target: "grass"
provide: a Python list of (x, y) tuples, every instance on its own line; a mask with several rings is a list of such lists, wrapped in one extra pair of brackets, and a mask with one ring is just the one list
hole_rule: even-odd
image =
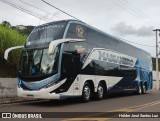
[[(4, 25), (0, 24), (0, 77), (4, 77), (8, 75), (9, 75), (10, 78), (10, 72), (11, 74), (11, 75), (15, 76), (15, 74), (11, 73), (12, 72), (17, 73), (18, 69), (19, 62), (21, 53), (22, 50), (15, 50), (10, 52), (9, 55), (8, 62), (7, 62), (3, 59), (4, 53), (6, 49), (14, 46), (24, 45), (25, 42), (27, 38), (27, 36), (25, 35), (20, 34), (19, 32), (11, 28), (5, 27)], [(2, 70), (5, 70), (9, 72), (5, 72)]]

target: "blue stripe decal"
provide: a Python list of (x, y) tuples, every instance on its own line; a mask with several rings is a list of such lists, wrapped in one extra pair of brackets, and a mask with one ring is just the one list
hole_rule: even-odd
[(135, 86), (132, 88), (136, 87), (137, 81), (136, 79), (135, 81), (136, 77), (123, 77), (120, 81), (111, 87), (109, 88), (108, 89), (109, 92), (117, 90), (122, 90), (123, 91), (125, 89), (132, 89), (130, 86), (132, 82), (132, 86), (133, 85)]

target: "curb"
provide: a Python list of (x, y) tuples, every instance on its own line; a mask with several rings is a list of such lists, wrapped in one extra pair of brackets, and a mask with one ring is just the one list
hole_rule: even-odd
[(0, 98), (0, 105), (5, 104), (16, 103), (29, 102), (34, 101), (38, 101), (40, 99), (31, 99), (21, 98), (17, 98), (13, 97), (15, 98)]

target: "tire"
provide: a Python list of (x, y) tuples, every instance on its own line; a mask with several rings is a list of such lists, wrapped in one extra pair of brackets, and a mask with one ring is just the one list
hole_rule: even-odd
[(91, 94), (92, 92), (90, 84), (87, 82), (86, 82), (83, 87), (82, 96), (82, 100), (83, 102), (87, 102), (91, 100)]
[(103, 85), (101, 84), (103, 83), (99, 83), (98, 88), (97, 86), (96, 99), (98, 100), (102, 100), (104, 97), (105, 89)]
[(143, 91), (142, 87), (143, 88), (141, 84), (139, 84), (137, 94), (140, 95), (142, 94), (142, 89)]
[(143, 89), (142, 87), (143, 91), (142, 89), (142, 94), (145, 94), (147, 89), (146, 88), (145, 84), (143, 84)]

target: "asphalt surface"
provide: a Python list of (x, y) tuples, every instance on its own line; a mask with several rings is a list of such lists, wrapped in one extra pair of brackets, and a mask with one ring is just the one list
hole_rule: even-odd
[[(52, 116), (56, 118), (30, 119), (22, 119), (25, 120), (36, 120), (41, 121), (39, 120), (52, 121), (81, 121), (83, 120), (88, 121), (86, 120), (93, 121), (103, 121), (110, 120), (114, 121), (133, 120), (147, 121), (145, 120), (152, 121), (158, 121), (160, 118), (115, 118), (115, 117), (119, 117), (119, 114), (111, 114), (110, 118), (105, 116), (108, 115), (108, 112), (113, 112), (113, 113), (117, 112), (121, 112), (124, 114), (126, 114), (130, 112), (134, 112), (139, 114), (142, 112), (152, 112), (151, 115), (155, 113), (154, 112), (160, 112), (160, 91), (151, 91), (146, 94), (142, 95), (127, 94), (123, 94), (113, 95), (99, 101), (94, 100), (87, 103), (82, 103), (79, 98), (73, 99), (67, 99), (59, 101), (54, 100), (50, 101), (48, 100), (44, 100), (20, 103), (4, 104), (0, 105), (0, 112), (7, 112), (11, 113), (16, 112), (23, 114), (26, 112), (34, 113), (38, 113), (49, 112), (44, 114), (46, 115), (47, 113), (49, 117)], [(7, 120), (17, 121), (18, 120), (23, 120), (21, 119), (16, 119), (18, 118), (12, 119), (2, 119), (1, 117), (0, 121)], [(159, 117), (160, 117), (160, 113), (159, 113)], [(61, 113), (56, 113), (59, 112)]]

